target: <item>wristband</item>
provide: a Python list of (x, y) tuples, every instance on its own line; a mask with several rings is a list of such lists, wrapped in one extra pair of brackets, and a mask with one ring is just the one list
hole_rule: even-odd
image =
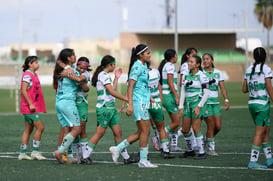
[(227, 99), (225, 99), (225, 102), (229, 102), (229, 100)]

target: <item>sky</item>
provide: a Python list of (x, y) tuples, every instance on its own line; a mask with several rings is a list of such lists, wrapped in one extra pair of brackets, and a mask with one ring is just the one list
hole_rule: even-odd
[[(151, 30), (159, 30), (166, 27), (165, 12), (165, 0), (7, 0), (0, 0), (0, 46), (5, 46), (11, 44), (18, 43), (20, 35), (19, 27), (20, 7), (23, 21), (22, 39), (23, 43), (51, 43), (62, 42), (66, 39), (82, 39), (87, 38), (95, 40), (101, 37), (107, 40), (112, 40), (119, 37), (119, 33), (127, 28), (129, 30), (136, 30), (140, 29)], [(183, 30), (196, 29), (194, 30), (217, 29), (224, 29), (245, 28), (245, 13), (248, 12), (248, 30), (249, 28), (248, 38), (260, 38), (265, 46), (266, 44), (266, 30), (258, 23), (257, 18), (254, 14), (254, 9), (256, 0), (178, 0), (178, 29)], [(123, 10), (126, 6), (128, 10), (128, 19), (126, 23), (123, 20)], [(245, 37), (245, 33), (238, 33), (237, 38)], [(273, 34), (271, 30), (271, 41), (273, 45)], [(175, 0), (170, 0), (172, 7)], [(174, 25), (174, 18), (170, 23)], [(257, 32), (250, 32), (255, 29)]]

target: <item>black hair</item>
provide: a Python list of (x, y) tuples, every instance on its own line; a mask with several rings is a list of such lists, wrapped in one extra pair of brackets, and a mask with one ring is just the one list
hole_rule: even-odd
[(129, 77), (131, 69), (131, 68), (135, 62), (139, 59), (139, 55), (144, 53), (146, 50), (147, 48), (148, 50), (148, 46), (144, 44), (141, 44), (137, 45), (138, 46), (132, 48), (130, 61), (128, 73), (128, 79), (129, 81)]
[(252, 70), (250, 75), (250, 79), (251, 79), (253, 74), (254, 74), (255, 70), (257, 64), (261, 63), (260, 70), (261, 71), (257, 74), (259, 75), (261, 74), (263, 67), (264, 64), (266, 59), (266, 52), (264, 48), (262, 47), (258, 47), (254, 49), (253, 54), (255, 61), (253, 65)]
[(28, 68), (29, 70), (29, 64), (31, 64), (35, 61), (39, 59), (38, 58), (37, 56), (30, 56), (26, 57), (24, 64), (23, 63), (22, 67), (24, 73)]
[(176, 51), (173, 49), (167, 49), (164, 53), (164, 58), (161, 62), (158, 68), (158, 69), (160, 73), (160, 81), (159, 81), (162, 86), (162, 71), (165, 64), (171, 60), (171, 58), (172, 58), (176, 55)]
[[(64, 49), (60, 52), (58, 57), (57, 60), (58, 60), (64, 63), (64, 64), (68, 64), (68, 60), (67, 58), (72, 56), (73, 54), (74, 56), (74, 50), (69, 48), (66, 48)], [(59, 75), (64, 69), (56, 62), (53, 75), (53, 88), (56, 89), (57, 89), (58, 82), (59, 76)]]
[(196, 55), (193, 55), (195, 56), (191, 56), (195, 59), (196, 63), (196, 64), (200, 64), (198, 68), (199, 70), (203, 71), (202, 66), (201, 68), (202, 61), (201, 57)]
[[(213, 54), (208, 53), (204, 53), (202, 57), (203, 59), (205, 55), (208, 55), (213, 61), (214, 59), (212, 55)], [(212, 62), (212, 68), (214, 68), (214, 64)]]
[(98, 80), (98, 76), (101, 71), (111, 63), (113, 63), (115, 60), (115, 58), (110, 55), (107, 55), (103, 57), (101, 61), (101, 64), (96, 68), (95, 73), (94, 73), (91, 81), (91, 85), (94, 87), (96, 87), (97, 82)]
[(187, 54), (188, 56), (193, 52), (191, 51), (195, 51), (197, 54), (197, 49), (192, 47), (188, 48), (187, 48), (182, 56), (181, 61), (181, 65), (187, 61), (188, 59)]
[[(87, 62), (89, 64), (90, 63), (88, 58), (86, 57), (80, 57), (77, 62), (77, 66), (79, 62), (84, 61), (82, 62)], [(89, 65), (87, 69), (88, 72), (92, 71), (92, 70)]]

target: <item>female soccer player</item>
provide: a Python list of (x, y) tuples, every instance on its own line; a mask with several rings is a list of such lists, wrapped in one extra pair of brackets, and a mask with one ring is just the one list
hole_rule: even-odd
[[(42, 121), (40, 117), (40, 112), (46, 112), (46, 109), (43, 95), (38, 75), (35, 73), (39, 68), (38, 56), (28, 56), (25, 60), (24, 64), (22, 67), (24, 72), (22, 76), (21, 83), (21, 104), (20, 113), (24, 115), (25, 123), (25, 129), (22, 137), (20, 149), (20, 153), (18, 157), (19, 160), (29, 160), (34, 159), (41, 160), (45, 160), (46, 158), (42, 156), (39, 151), (39, 147), (42, 134), (44, 130), (44, 126)], [(34, 127), (36, 128), (35, 132), (33, 136), (33, 150), (30, 157), (26, 154), (28, 142), (29, 142), (29, 138), (32, 132)]]
[(204, 68), (203, 70), (206, 76), (208, 77), (209, 81), (209, 87), (210, 91), (204, 116), (204, 119), (207, 125), (206, 142), (207, 148), (208, 146), (208, 150), (207, 154), (213, 156), (218, 156), (218, 153), (215, 152), (215, 137), (217, 133), (221, 130), (221, 118), (220, 105), (218, 99), (218, 87), (220, 87), (222, 95), (223, 95), (225, 102), (225, 110), (229, 110), (229, 102), (225, 86), (224, 85), (224, 81), (222, 72), (214, 67), (214, 63), (213, 65), (214, 60), (212, 55), (208, 53), (205, 53), (202, 58), (203, 60), (203, 64)]
[(196, 139), (199, 150), (199, 153), (196, 159), (202, 159), (206, 158), (206, 152), (205, 154), (203, 135), (200, 130), (201, 122), (201, 117), (203, 116), (205, 109), (205, 104), (208, 98), (209, 94), (209, 80), (202, 71), (201, 64), (201, 58), (198, 56), (192, 56), (189, 60), (188, 64), (189, 70), (188, 74), (183, 75), (183, 80), (182, 84), (180, 102), (179, 107), (179, 111), (182, 117), (183, 115), (182, 124), (182, 130), (187, 147), (187, 151), (180, 156), (181, 158), (185, 158), (189, 156), (195, 156), (195, 152), (192, 149), (190, 138), (192, 133), (190, 131), (190, 127), (192, 126)]
[[(253, 53), (255, 61), (253, 65), (249, 66), (246, 70), (243, 86), (243, 93), (249, 93), (248, 107), (253, 120), (256, 127), (251, 149), (250, 161), (248, 165), (248, 169), (258, 169), (270, 167), (273, 165), (272, 153), (271, 152), (271, 144), (269, 143), (270, 117), (270, 98), (273, 102), (273, 91), (271, 83), (272, 75), (272, 70), (265, 63), (266, 57), (266, 53), (263, 47), (258, 47), (254, 49)], [(261, 147), (263, 148), (265, 154), (266, 160), (266, 166), (261, 164), (257, 163)]]
[(109, 147), (112, 154), (112, 159), (116, 163), (119, 156), (120, 151), (127, 147), (130, 144), (138, 140), (139, 140), (140, 154), (140, 160), (138, 164), (139, 167), (147, 167), (154, 168), (158, 166), (154, 164), (147, 160), (148, 150), (148, 139), (150, 131), (149, 119), (149, 115), (148, 110), (150, 102), (150, 96), (148, 72), (147, 62), (150, 62), (150, 56), (151, 58), (150, 50), (148, 46), (140, 43), (137, 47), (132, 49), (131, 59), (128, 73), (129, 81), (127, 92), (128, 98), (128, 105), (126, 113), (129, 116), (133, 114), (137, 127), (137, 132), (132, 134), (126, 139), (116, 146)]
[[(61, 78), (60, 73), (64, 70), (57, 62), (54, 71), (53, 79), (53, 83), (55, 90), (57, 87), (56, 101), (56, 110), (59, 121), (64, 129), (65, 136), (61, 145), (55, 152), (55, 157), (59, 163), (63, 163), (62, 156), (65, 150), (66, 150), (70, 147), (74, 140), (81, 132), (80, 121), (78, 112), (75, 101), (76, 101), (76, 95), (78, 88), (79, 82), (83, 81), (84, 79), (80, 77), (75, 77), (75, 75), (80, 76), (79, 72), (75, 69), (75, 74), (70, 74), (68, 78), (66, 77)], [(61, 51), (59, 55), (58, 60), (62, 61), (70, 69), (76, 61), (76, 57), (73, 49), (66, 48)], [(77, 81), (71, 80), (72, 78), (77, 79)], [(84, 89), (84, 85), (80, 88)]]
[[(122, 69), (121, 68), (115, 71), (115, 77), (113, 82), (109, 74), (109, 73), (113, 72), (116, 66), (115, 58), (109, 55), (103, 57), (100, 67), (98, 66), (92, 78), (92, 86), (96, 87), (98, 97), (97, 98), (96, 110), (97, 118), (97, 127), (95, 132), (93, 136), (89, 140), (87, 148), (86, 146), (86, 151), (83, 155), (82, 163), (92, 164), (92, 161), (90, 157), (100, 139), (103, 137), (106, 131), (107, 127), (111, 128), (114, 136), (114, 140), (117, 145), (122, 141), (122, 134), (119, 116), (117, 111), (115, 107), (115, 97), (128, 102), (128, 98), (115, 91), (118, 83), (118, 80), (122, 73)], [(123, 156), (125, 164), (134, 163), (137, 162), (130, 157), (126, 149), (121, 151), (121, 155)]]
[(174, 152), (175, 151), (182, 151), (182, 149), (177, 146), (178, 144), (178, 128), (180, 124), (179, 115), (178, 113), (179, 111), (178, 107), (179, 103), (179, 97), (177, 91), (177, 73), (174, 65), (177, 61), (177, 54), (175, 50), (171, 49), (167, 49), (164, 53), (164, 60), (162, 60), (160, 64), (158, 69), (160, 73), (160, 84), (162, 85), (162, 89), (163, 105), (165, 107), (169, 114), (172, 122), (168, 125), (165, 128), (166, 132), (171, 134), (171, 146), (170, 151)]
[(158, 133), (159, 140), (155, 135), (155, 139), (160, 141), (161, 150), (161, 154), (165, 160), (166, 159), (175, 158), (175, 156), (170, 153), (169, 146), (169, 141), (168, 136), (166, 133), (164, 123), (164, 114), (162, 108), (162, 90), (161, 86), (159, 82), (160, 78), (160, 74), (158, 70), (156, 69), (150, 68), (150, 63), (148, 63), (149, 73), (149, 86), (151, 94), (152, 97), (154, 101), (150, 106), (149, 110), (152, 127), (154, 125), (157, 127), (155, 128), (158, 132), (157, 135)]

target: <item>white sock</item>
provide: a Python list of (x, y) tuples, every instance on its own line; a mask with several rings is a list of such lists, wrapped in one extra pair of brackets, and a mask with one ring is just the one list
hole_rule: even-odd
[(171, 134), (171, 146), (177, 146), (178, 144), (178, 134), (177, 133), (175, 134)]
[(86, 148), (88, 144), (88, 142), (80, 142), (81, 150), (82, 150), (82, 154), (83, 154), (88, 150)]
[(165, 142), (161, 144), (162, 148), (164, 152), (170, 152), (169, 149), (169, 142)]
[(182, 127), (178, 129), (178, 137), (183, 136), (182, 129)]
[(198, 147), (197, 141), (193, 130), (191, 126), (190, 131), (192, 134), (193, 135), (189, 138), (191, 139), (192, 150), (194, 150), (194, 148)]
[(93, 148), (89, 147), (91, 146), (86, 146), (85, 151), (83, 153), (83, 159), (89, 158), (92, 152), (93, 152)]
[(251, 154), (250, 161), (253, 162), (257, 162), (259, 157), (260, 149), (260, 147), (252, 145), (251, 150)]
[(196, 138), (197, 143), (199, 150), (199, 154), (201, 154), (205, 153), (204, 144), (203, 135), (202, 134), (197, 137)]
[(130, 157), (128, 153), (126, 148), (122, 150), (121, 151), (120, 153), (124, 160), (125, 159), (129, 159)]

